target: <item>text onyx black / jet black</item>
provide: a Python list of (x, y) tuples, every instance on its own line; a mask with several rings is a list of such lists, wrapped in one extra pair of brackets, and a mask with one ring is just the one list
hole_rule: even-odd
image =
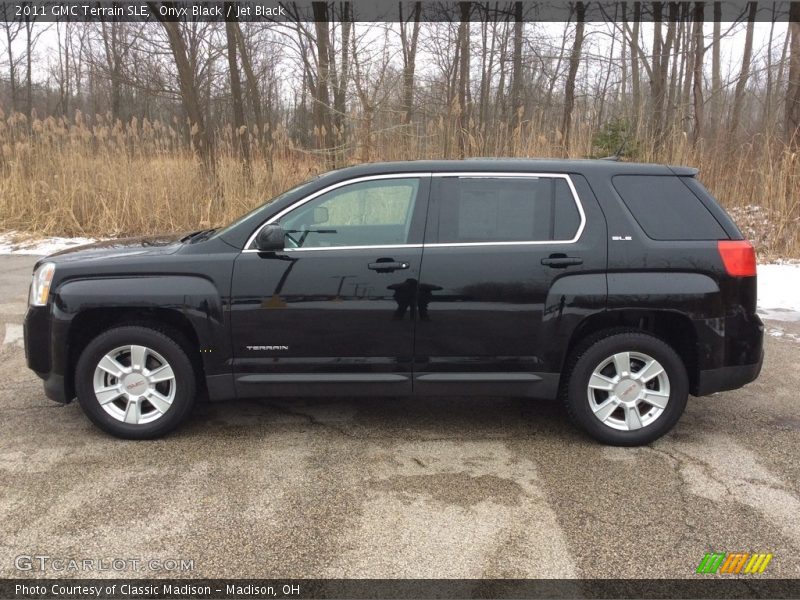
[(54, 254), (36, 263), (25, 324), (27, 364), (43, 379), (47, 396), (62, 403), (76, 397), (91, 420), (108, 432), (125, 438), (153, 438), (175, 428), (188, 414), (197, 396), (218, 400), (280, 396), (492, 396), (561, 397), (574, 421), (597, 439), (609, 444), (636, 445), (650, 442), (671, 429), (683, 412), (689, 393), (699, 396), (740, 387), (758, 377), (763, 357), (763, 326), (756, 313), (756, 268), (753, 248), (696, 178), (696, 169), (606, 161), (469, 160), (370, 164), (331, 172), (294, 188), (224, 228), (180, 235), (107, 241)]

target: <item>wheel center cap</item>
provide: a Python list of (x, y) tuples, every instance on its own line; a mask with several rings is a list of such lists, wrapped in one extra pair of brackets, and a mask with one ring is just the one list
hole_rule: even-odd
[(629, 402), (635, 400), (641, 392), (641, 385), (637, 382), (630, 379), (624, 379), (615, 386), (614, 392), (617, 397), (624, 402)]
[(123, 387), (125, 391), (133, 395), (141, 395), (147, 388), (147, 381), (143, 375), (135, 373), (131, 373), (123, 378)]

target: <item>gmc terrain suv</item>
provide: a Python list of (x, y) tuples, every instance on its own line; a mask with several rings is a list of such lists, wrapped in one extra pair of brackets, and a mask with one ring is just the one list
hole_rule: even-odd
[(369, 164), (331, 172), (289, 191), (224, 228), (182, 235), (109, 241), (57, 253), (36, 263), (25, 324), (26, 362), (44, 381), (45, 395), (63, 404), (75, 397), (93, 423), (115, 436), (140, 439), (160, 436), (185, 420), (198, 396), (214, 400), (283, 396), (518, 396), (562, 399), (571, 418), (595, 439), (614, 445), (639, 445), (658, 439), (678, 421), (690, 393), (697, 397), (742, 386), (758, 377), (762, 362), (763, 325), (756, 313), (756, 268), (753, 248), (696, 177), (696, 169), (609, 161), (471, 160)]

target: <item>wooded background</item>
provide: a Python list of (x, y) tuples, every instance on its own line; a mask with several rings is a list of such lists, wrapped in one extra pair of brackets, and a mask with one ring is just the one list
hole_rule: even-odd
[(764, 256), (800, 256), (800, 9), (800, 3), (747, 2), (736, 22), (723, 22), (720, 2), (621, 2), (611, 5), (604, 22), (586, 22), (587, 2), (571, 3), (568, 23), (535, 22), (536, 2), (456, 2), (431, 21), (429, 3), (399, 2), (395, 23), (359, 23), (355, 4), (314, 2), (312, 15), (297, 14), (295, 22), (43, 22), (6, 15), (0, 26), (0, 228), (31, 232), (107, 236), (213, 226), (225, 223), (294, 184), (328, 169), (366, 161), (483, 156), (596, 158), (618, 153), (623, 160), (681, 163), (701, 168), (700, 178), (727, 207)]

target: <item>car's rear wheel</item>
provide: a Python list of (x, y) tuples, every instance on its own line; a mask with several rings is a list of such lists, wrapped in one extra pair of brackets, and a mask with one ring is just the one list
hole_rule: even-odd
[(178, 426), (189, 414), (194, 403), (196, 388), (196, 378), (193, 366), (177, 335), (143, 326), (122, 326), (104, 332), (91, 341), (83, 351), (76, 366), (75, 381), (78, 400), (85, 413), (99, 427), (115, 436), (130, 439), (147, 439), (161, 436)]
[(671, 429), (683, 413), (688, 397), (688, 379), (685, 366), (679, 355), (664, 341), (647, 333), (625, 331), (602, 334), (586, 342), (574, 353), (564, 400), (569, 413), (575, 422), (597, 440), (611, 445), (630, 446), (647, 444), (659, 438)]

